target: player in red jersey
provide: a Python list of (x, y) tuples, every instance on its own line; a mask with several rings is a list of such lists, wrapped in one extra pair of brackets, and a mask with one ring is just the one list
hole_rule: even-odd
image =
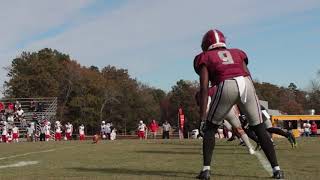
[[(226, 47), (224, 35), (218, 30), (213, 29), (208, 31), (204, 36), (201, 45), (203, 52), (196, 56), (194, 60), (194, 68), (196, 72), (200, 77), (200, 118), (201, 122), (199, 128), (203, 135), (203, 169), (197, 177), (199, 179), (210, 179), (210, 168), (212, 156), (215, 144), (215, 140), (214, 135), (221, 124), (224, 118), (233, 106), (237, 105), (240, 109), (248, 117), (250, 126), (254, 131), (261, 143), (262, 148), (273, 169), (273, 178), (280, 179), (284, 177), (283, 172), (281, 171), (277, 161), (276, 154), (272, 143), (266, 131), (261, 114), (260, 105), (252, 81), (250, 77), (250, 73), (247, 67), (248, 61), (247, 55), (242, 50), (236, 49), (227, 49)], [(207, 115), (206, 111), (208, 99), (208, 95), (209, 81), (212, 86), (218, 86), (217, 92), (213, 98), (208, 115)]]

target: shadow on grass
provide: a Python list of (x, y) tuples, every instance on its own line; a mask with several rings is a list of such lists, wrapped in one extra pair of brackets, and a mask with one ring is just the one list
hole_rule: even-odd
[[(270, 179), (270, 177), (253, 176), (245, 175), (232, 175), (220, 174), (214, 173), (210, 176), (216, 177), (216, 176), (225, 177), (226, 177), (234, 179), (243, 178), (258, 179)], [(215, 178), (217, 179), (219, 178)]]
[[(139, 151), (135, 151), (135, 153), (139, 153), (154, 154), (163, 154), (180, 155), (197, 155), (201, 154), (201, 150), (200, 149), (196, 149), (199, 151), (190, 152), (190, 151), (185, 152), (185, 151), (178, 152), (180, 151), (167, 151), (161, 150), (163, 151), (157, 150), (147, 150)], [(230, 149), (225, 149), (227, 150), (219, 151), (214, 151), (214, 154), (238, 154), (249, 155), (249, 152), (244, 151), (240, 151), (236, 152), (234, 150)], [(220, 148), (219, 150), (221, 150)]]
[(202, 149), (202, 145), (200, 148), (200, 146), (198, 147), (173, 147), (169, 149), (183, 150), (201, 150)]
[[(109, 174), (126, 175), (147, 176), (153, 176), (172, 177), (183, 178), (194, 179), (197, 174), (189, 172), (174, 171), (154, 170), (142, 170), (138, 169), (118, 168), (91, 168), (79, 167), (76, 167), (67, 169), (72, 170), (79, 172), (93, 172)], [(231, 175), (214, 173), (211, 175), (214, 177), (227, 177), (235, 179), (240, 178), (266, 179), (270, 179), (270, 177), (248, 176), (250, 175)]]
[(198, 152), (185, 152), (171, 151), (167, 151), (151, 150), (145, 150), (143, 151), (134, 151), (137, 153), (141, 153), (156, 154), (167, 154), (180, 155), (184, 155), (188, 154), (190, 155), (199, 154), (199, 150)]
[[(141, 170), (137, 169), (119, 168), (93, 168), (77, 167), (73, 167), (75, 168), (70, 168), (68, 169), (80, 172), (96, 172), (101, 173), (123, 175), (123, 174), (128, 175), (134, 175), (141, 176), (145, 175), (150, 176), (155, 176), (172, 177), (191, 178), (193, 178), (197, 175), (193, 173), (183, 172), (173, 171), (153, 170)], [(188, 175), (190, 176), (185, 176)]]

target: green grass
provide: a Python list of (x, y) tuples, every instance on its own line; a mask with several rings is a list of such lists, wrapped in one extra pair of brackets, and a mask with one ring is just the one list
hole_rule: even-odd
[[(91, 141), (83, 142), (76, 141), (70, 142), (63, 142), (4, 144), (0, 144), (0, 158), (17, 155), (15, 158), (1, 159), (0, 167), (22, 161), (39, 161), (39, 164), (20, 167), (0, 168), (0, 179), (112, 179), (131, 179), (135, 180), (152, 179), (193, 179), (198, 173), (201, 167), (202, 156), (201, 155), (201, 141), (193, 140), (184, 140), (186, 141), (172, 140), (165, 141), (159, 140), (150, 140), (146, 141), (132, 140), (118, 140), (116, 141), (100, 141), (99, 144), (91, 144)], [(214, 179), (270, 179), (269, 174), (264, 170), (255, 156), (248, 154), (246, 148), (237, 145), (238, 141), (228, 142), (218, 139), (214, 157), (213, 174)], [(320, 178), (320, 138), (305, 138), (303, 139), (298, 139), (298, 148), (293, 150), (285, 139), (276, 139), (276, 149), (280, 165), (285, 172), (286, 179), (312, 180)], [(31, 153), (40, 151), (52, 150), (51, 152)]]

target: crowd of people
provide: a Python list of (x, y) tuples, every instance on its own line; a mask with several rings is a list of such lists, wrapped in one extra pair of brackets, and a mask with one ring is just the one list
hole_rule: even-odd
[(303, 123), (301, 131), (301, 135), (307, 137), (314, 136), (312, 137), (317, 136), (317, 132), (318, 130), (317, 125), (315, 121), (312, 121), (310, 125), (310, 121), (307, 121)]
[(24, 113), (24, 112), (19, 101), (14, 102), (16, 103), (11, 102), (3, 103), (5, 102), (0, 102), (0, 121), (2, 125), (1, 129), (0, 127), (1, 132), (1, 136), (0, 141), (3, 142), (18, 142), (19, 133), (19, 129), (16, 125), (15, 122), (20, 122), (21, 124), (25, 124)]

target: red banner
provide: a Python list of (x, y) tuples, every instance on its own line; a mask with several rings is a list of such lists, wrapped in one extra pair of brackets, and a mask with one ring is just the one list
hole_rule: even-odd
[(185, 118), (184, 114), (181, 114), (180, 117), (180, 128), (183, 129), (184, 127)]
[(179, 121), (180, 129), (183, 129), (184, 128), (185, 116), (184, 116), (182, 108), (179, 108), (178, 117), (179, 115)]

